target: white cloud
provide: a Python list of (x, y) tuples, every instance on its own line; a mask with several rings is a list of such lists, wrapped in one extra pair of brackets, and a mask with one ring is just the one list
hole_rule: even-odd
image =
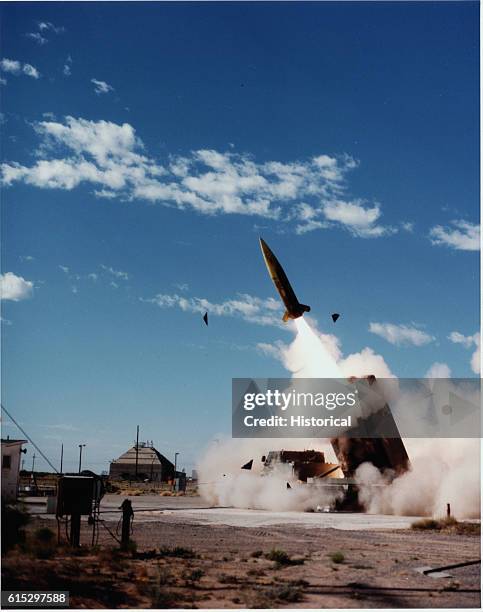
[(62, 265), (58, 265), (59, 269), (61, 269), (64, 273), (69, 274), (69, 267)]
[(114, 91), (114, 88), (110, 85), (104, 81), (99, 80), (92, 78), (90, 82), (94, 84), (94, 90), (96, 94), (105, 94), (111, 92), (109, 91)]
[(126, 272), (113, 269), (112, 267), (101, 264), (101, 268), (108, 273), (117, 278), (127, 281), (129, 278), (129, 274)]
[(421, 330), (411, 326), (398, 324), (370, 322), (369, 331), (381, 337), (393, 345), (406, 345), (423, 346), (433, 341), (434, 337)]
[(27, 37), (32, 39), (40, 45), (45, 45), (48, 41), (48, 39), (44, 37), (40, 34), (40, 32), (33, 32), (25, 34)]
[(40, 78), (40, 74), (36, 68), (30, 64), (27, 63), (23, 64), (20, 61), (3, 58), (0, 62), (0, 67), (3, 71), (17, 76), (23, 73), (24, 74), (35, 79)]
[(402, 222), (401, 224), (401, 228), (405, 231), (411, 233), (414, 231), (414, 223), (412, 222)]
[(20, 261), (24, 262), (25, 261), (29, 262), (34, 261), (35, 258), (33, 256), (29, 255), (23, 255), (19, 257)]
[(88, 276), (89, 279), (95, 282), (98, 280), (98, 274), (94, 273), (89, 273)]
[(186, 297), (175, 294), (159, 294), (151, 299), (141, 299), (141, 301), (155, 304), (162, 308), (170, 308), (177, 307), (184, 311), (202, 314), (207, 312), (211, 315), (233, 317), (262, 325), (270, 325), (280, 327), (284, 325), (282, 321), (282, 310), (279, 302), (272, 298), (263, 299), (246, 294), (241, 294), (233, 299), (226, 300), (220, 303), (211, 302), (205, 298), (191, 297)]
[(68, 55), (65, 62), (62, 70), (63, 74), (67, 77), (71, 76), (72, 72), (72, 65), (73, 61), (71, 56), (69, 55)]
[(258, 163), (248, 155), (204, 149), (196, 150), (185, 156), (170, 156), (165, 164), (147, 155), (144, 146), (131, 125), (66, 117), (64, 121), (40, 121), (33, 126), (42, 140), (37, 153), (38, 160), (31, 168), (12, 161), (2, 164), (2, 182), (6, 186), (21, 182), (41, 188), (73, 189), (82, 183), (93, 185), (95, 194), (99, 197), (129, 200), (141, 199), (183, 209), (191, 209), (204, 214), (239, 214), (256, 216), (291, 225), (297, 233), (340, 226), (360, 238), (373, 238), (394, 233), (397, 229), (381, 224), (382, 211), (379, 204), (369, 204), (361, 200), (345, 198), (347, 176), (359, 163), (348, 155), (335, 156), (321, 155), (301, 161), (286, 162), (270, 161)]
[(481, 367), (480, 364), (480, 335), (477, 331), (474, 335), (466, 336), (456, 331), (452, 331), (448, 337), (451, 342), (461, 345), (468, 349), (475, 347), (475, 349), (471, 357), (470, 364), (471, 368), (474, 373), (479, 375)]
[(20, 74), (22, 66), (20, 62), (16, 60), (6, 59), (8, 58), (3, 58), (0, 62), (0, 68), (5, 72), (13, 74)]
[(450, 341), (457, 344), (462, 344), (466, 348), (471, 348), (477, 341), (479, 337), (478, 333), (473, 334), (475, 335), (466, 336), (456, 331), (452, 331), (448, 337)]
[(24, 279), (23, 277), (18, 276), (11, 272), (7, 272), (0, 275), (0, 298), (3, 300), (19, 301), (31, 297), (33, 293), (33, 283)]
[(355, 235), (361, 237), (377, 237), (396, 232), (394, 228), (376, 225), (381, 215), (380, 207), (377, 205), (373, 207), (365, 207), (362, 202), (358, 201), (350, 202), (335, 200), (327, 204), (324, 208), (325, 217), (330, 221), (339, 222)]
[(189, 287), (190, 286), (186, 283), (175, 283), (174, 286), (180, 291), (184, 291), (182, 292), (188, 291)]
[(23, 67), (23, 71), (26, 75), (36, 79), (40, 78), (40, 75), (37, 69), (33, 66), (29, 64), (24, 64)]
[(456, 220), (451, 222), (453, 227), (446, 227), (438, 225), (431, 228), (429, 236), (433, 245), (443, 245), (457, 250), (476, 251), (480, 249), (480, 225), (462, 220)]
[(451, 370), (449, 366), (445, 363), (435, 362), (430, 367), (424, 376), (426, 378), (451, 378)]
[(41, 21), (37, 24), (39, 30), (44, 32), (49, 31), (54, 33), (57, 34), (65, 32), (65, 28), (62, 26), (56, 26), (51, 22), (45, 21)]
[(256, 343), (256, 349), (262, 354), (271, 357), (283, 363), (283, 352), (287, 349), (287, 345), (279, 341), (274, 343)]

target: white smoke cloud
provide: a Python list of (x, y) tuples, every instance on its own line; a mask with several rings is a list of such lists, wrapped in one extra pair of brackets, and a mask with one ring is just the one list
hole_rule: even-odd
[[(297, 482), (289, 464), (277, 464), (274, 470), (268, 475), (262, 475), (263, 464), (260, 459), (271, 450), (283, 449), (288, 450), (312, 449), (331, 454), (329, 445), (320, 440), (300, 439), (283, 440), (247, 439), (219, 439), (208, 448), (197, 467), (199, 478), (199, 489), (202, 496), (212, 504), (253, 509), (261, 509), (277, 511), (304, 510), (313, 509), (318, 505), (323, 506), (330, 505), (336, 498), (338, 494), (333, 488), (320, 488), (316, 492), (311, 488)], [(242, 470), (241, 466), (253, 458), (252, 470)], [(287, 489), (287, 482), (292, 487)]]
[(387, 476), (383, 476), (372, 464), (366, 463), (357, 468), (356, 479), (361, 489), (360, 498), (369, 513), (440, 517), (446, 514), (446, 503), (450, 504), (452, 515), (458, 518), (480, 518), (480, 479), (479, 464), (480, 444), (479, 439), (405, 439), (405, 444), (411, 459), (411, 470), (390, 482)]
[[(368, 512), (415, 516), (442, 516), (446, 510), (446, 504), (450, 502), (453, 515), (458, 518), (479, 517), (480, 484), (479, 465), (479, 439), (406, 439), (404, 441), (411, 463), (411, 470), (391, 481), (391, 474), (382, 474), (371, 464), (362, 464), (357, 471), (356, 478), (361, 488), (361, 500)], [(323, 489), (320, 493), (305, 484), (296, 483), (286, 465), (269, 475), (262, 476), (260, 458), (271, 450), (293, 450), (314, 449), (323, 451), (328, 462), (336, 462), (334, 452), (327, 440), (278, 439), (274, 440), (254, 439), (234, 440), (230, 439), (211, 446), (199, 464), (200, 493), (212, 503), (245, 508), (262, 508), (270, 510), (304, 510), (329, 504), (334, 501), (331, 489)], [(360, 352), (343, 357), (338, 340), (335, 336), (322, 334), (309, 326), (305, 318), (295, 320), (297, 333), (292, 343), (259, 344), (257, 348), (265, 354), (279, 359), (294, 377), (328, 377), (337, 378), (373, 374), (380, 378), (392, 378), (393, 374), (383, 358), (367, 347)], [(426, 374), (434, 378), (450, 375), (448, 365), (435, 362)], [(249, 472), (239, 469), (250, 459), (254, 460), (253, 470)], [(293, 488), (287, 489), (286, 482), (291, 482)]]

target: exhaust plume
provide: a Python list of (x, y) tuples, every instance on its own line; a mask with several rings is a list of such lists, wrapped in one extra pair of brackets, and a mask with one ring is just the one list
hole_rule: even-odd
[[(383, 475), (372, 464), (366, 463), (357, 468), (356, 478), (361, 490), (360, 498), (368, 512), (415, 516), (442, 516), (446, 510), (446, 503), (450, 503), (453, 515), (459, 518), (478, 518), (480, 510), (479, 440), (441, 439), (405, 439), (405, 443), (411, 462), (411, 470), (392, 481), (389, 474)], [(331, 505), (336, 494), (329, 488), (317, 489), (297, 482), (287, 464), (280, 464), (268, 475), (262, 475), (261, 457), (271, 450), (298, 450), (311, 449), (323, 451), (327, 462), (337, 462), (331, 444), (325, 439), (225, 439), (210, 445), (198, 467), (201, 495), (211, 503), (226, 506), (284, 511), (313, 509), (317, 506)], [(294, 378), (345, 378), (351, 376), (360, 377), (371, 374), (381, 378), (395, 378), (383, 358), (367, 347), (358, 353), (343, 357), (338, 339), (334, 335), (322, 334), (301, 317), (294, 321), (295, 337), (291, 344), (264, 345), (269, 353), (277, 357)], [(251, 471), (241, 470), (241, 466), (251, 459), (255, 460)]]

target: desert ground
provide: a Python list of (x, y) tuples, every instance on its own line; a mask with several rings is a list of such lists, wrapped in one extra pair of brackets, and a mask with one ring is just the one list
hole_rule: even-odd
[[(119, 508), (124, 496), (107, 494), (102, 503), (102, 520), (97, 545), (91, 549), (92, 528), (85, 522), (82, 527), (82, 549), (74, 553), (65, 545), (42, 555), (17, 551), (10, 552), (3, 558), (3, 589), (63, 589), (71, 591), (71, 607), (224, 608), (412, 608), (480, 608), (480, 565), (447, 571), (447, 577), (429, 577), (417, 571), (421, 567), (435, 567), (480, 558), (480, 531), (462, 524), (442, 529), (411, 529), (416, 517), (371, 516), (366, 514), (281, 512), (208, 507), (200, 497), (176, 497), (144, 496), (131, 498), (135, 512), (131, 537), (135, 544), (129, 553), (120, 553), (114, 536), (118, 537)], [(28, 527), (29, 538), (45, 525), (57, 532), (55, 519), (35, 509), (37, 515)]]

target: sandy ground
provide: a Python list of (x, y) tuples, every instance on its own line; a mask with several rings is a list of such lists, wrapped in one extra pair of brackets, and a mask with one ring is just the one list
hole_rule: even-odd
[[(150, 510), (135, 513), (132, 537), (138, 548), (134, 559), (87, 554), (74, 560), (66, 556), (60, 565), (55, 559), (43, 560), (42, 571), (48, 569), (57, 581), (62, 580), (62, 570), (72, 567), (65, 583), (75, 590), (73, 601), (77, 606), (96, 607), (109, 603), (114, 607), (180, 607), (215, 608), (259, 607), (316, 608), (396, 608), (405, 607), (438, 608), (480, 607), (480, 565), (452, 570), (448, 578), (431, 578), (415, 571), (422, 566), (432, 567), (480, 558), (480, 536), (437, 531), (416, 531), (406, 528), (414, 519), (348, 514), (280, 513), (231, 509), (210, 509), (198, 498), (165, 498), (144, 496), (132, 498), (134, 510)], [(102, 505), (104, 524), (98, 537), (102, 551), (115, 544), (107, 528), (115, 535), (119, 515), (106, 511), (117, 509), (123, 498), (118, 495), (106, 497)], [(7, 562), (7, 584), (32, 581), (37, 561), (29, 560), (24, 568), (18, 559), (10, 569)], [(95, 594), (89, 599), (74, 579), (81, 580), (87, 576), (95, 576)], [(266, 557), (274, 548), (285, 553), (280, 564)], [(88, 544), (91, 532), (87, 524), (83, 524), (83, 542)], [(106, 582), (111, 599), (99, 588), (104, 575)], [(37, 523), (55, 526), (51, 518), (37, 518)]]

